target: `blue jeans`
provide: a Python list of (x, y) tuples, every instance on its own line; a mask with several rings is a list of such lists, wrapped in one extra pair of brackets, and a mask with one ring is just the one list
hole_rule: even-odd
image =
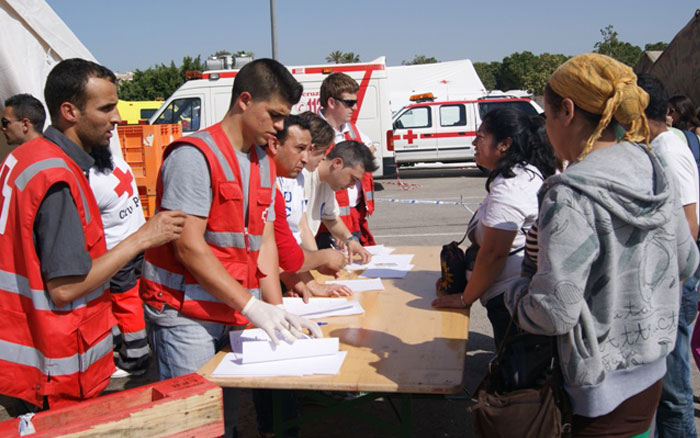
[[(196, 372), (200, 368), (228, 343), (230, 327), (223, 324), (192, 320), (188, 323), (174, 326), (161, 326), (151, 322), (150, 329), (151, 344), (157, 361), (160, 381)], [(235, 421), (238, 409), (239, 390), (231, 388), (223, 388), (224, 417), (226, 437), (236, 437)]]
[(692, 333), (693, 322), (697, 314), (698, 290), (698, 278), (691, 277), (683, 283), (681, 302), (679, 312), (677, 336), (675, 348), (667, 357), (667, 371), (663, 381), (663, 388), (661, 398), (656, 417), (656, 436), (664, 438), (669, 437), (693, 437), (697, 435), (694, 418), (693, 390), (691, 386), (690, 369), (690, 337)]
[(493, 329), (494, 339), (496, 351), (497, 353), (505, 334), (511, 319), (511, 315), (505, 305), (503, 293), (499, 295), (490, 299), (486, 303), (487, 315), (492, 325)]

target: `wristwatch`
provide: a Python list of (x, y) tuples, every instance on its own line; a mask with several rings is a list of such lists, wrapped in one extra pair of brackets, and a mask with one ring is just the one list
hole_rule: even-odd
[(348, 245), (351, 240), (354, 240), (359, 242), (359, 238), (356, 236), (352, 234), (344, 241), (345, 245)]

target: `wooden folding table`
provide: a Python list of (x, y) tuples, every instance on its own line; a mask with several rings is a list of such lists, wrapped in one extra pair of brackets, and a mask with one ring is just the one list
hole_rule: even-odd
[[(461, 391), (469, 324), (469, 313), (465, 310), (434, 310), (430, 304), (435, 297), (435, 283), (439, 275), (439, 247), (398, 247), (394, 254), (414, 254), (412, 264), (416, 265), (403, 279), (383, 280), (385, 290), (355, 293), (365, 311), (363, 315), (325, 318), (322, 328), (325, 336), (339, 337), (340, 349), (349, 352), (338, 375), (314, 375), (298, 377), (213, 377), (212, 373), (230, 348), (220, 352), (197, 372), (206, 378), (223, 387), (363, 392), (370, 393), (349, 401), (343, 408), (343, 412), (363, 402), (383, 397), (397, 396), (401, 399), (399, 436), (410, 436), (411, 394), (452, 394)], [(358, 272), (345, 272), (341, 278), (346, 279), (357, 278)], [(279, 421), (275, 421), (276, 434), (282, 430)], [(330, 406), (328, 411), (338, 411), (338, 407)], [(276, 420), (280, 419), (276, 412)]]

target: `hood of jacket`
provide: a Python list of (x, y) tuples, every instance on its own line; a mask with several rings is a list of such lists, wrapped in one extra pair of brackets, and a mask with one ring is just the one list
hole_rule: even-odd
[(540, 195), (556, 184), (566, 184), (589, 198), (621, 220), (640, 229), (650, 229), (658, 227), (671, 220), (674, 206), (672, 195), (673, 189), (664, 167), (658, 157), (644, 145), (624, 142), (592, 151), (583, 161), (572, 164), (563, 173), (547, 178)]

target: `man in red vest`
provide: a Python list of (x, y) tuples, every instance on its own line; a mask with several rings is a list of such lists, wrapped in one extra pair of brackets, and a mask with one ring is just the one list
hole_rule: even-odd
[[(152, 328), (152, 344), (156, 354), (160, 377), (165, 379), (195, 372), (228, 343), (230, 327), (252, 324), (265, 330), (273, 341), (279, 343), (277, 333), (292, 343), (306, 327), (314, 336), (322, 336), (316, 324), (287, 312), (282, 305), (277, 251), (274, 234), (275, 165), (261, 147), (282, 128), (284, 119), (301, 96), (302, 87), (282, 64), (270, 59), (258, 59), (244, 66), (236, 75), (229, 109), (221, 122), (178, 140), (166, 148), (162, 167), (158, 178), (156, 203), (158, 210), (178, 209), (186, 213), (187, 217), (181, 238), (168, 245), (146, 251), (140, 290)], [(234, 435), (236, 391), (224, 391), (226, 435)]]
[(10, 153), (0, 168), (0, 315), (0, 393), (17, 399), (18, 414), (42, 408), (65, 406), (97, 395), (105, 388), (114, 369), (111, 331), (114, 324), (107, 282), (120, 268), (145, 249), (171, 241), (181, 233), (185, 215), (176, 211), (160, 214), (112, 249), (107, 252), (100, 213), (86, 177), (94, 161), (89, 154), (92, 148), (109, 147), (112, 128), (118, 123), (116, 78), (111, 71), (95, 63), (80, 59), (69, 59), (56, 65), (47, 77), (45, 99), (53, 122), (43, 136), (27, 142)]
[[(359, 130), (355, 124), (355, 112), (359, 110), (358, 97), (359, 86), (356, 81), (344, 73), (333, 73), (324, 79), (320, 91), (321, 110), (320, 115), (334, 128), (336, 144), (346, 140), (353, 140), (367, 146), (373, 155), (375, 150), (371, 140)], [(348, 214), (343, 214), (341, 218), (348, 228), (363, 246), (375, 244), (374, 238), (368, 227), (367, 217), (374, 212), (374, 184), (372, 174), (368, 172), (354, 186), (336, 192), (336, 198), (342, 211), (348, 210)], [(325, 228), (321, 228), (318, 238), (319, 247), (328, 247), (330, 243), (330, 236)]]

